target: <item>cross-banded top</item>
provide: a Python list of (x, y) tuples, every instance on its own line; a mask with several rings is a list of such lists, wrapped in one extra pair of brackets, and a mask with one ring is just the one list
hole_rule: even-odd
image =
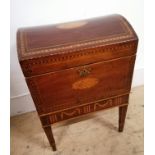
[(66, 53), (77, 51), (83, 49), (88, 49), (94, 47), (105, 46), (111, 44), (122, 42), (126, 42), (137, 39), (137, 37), (133, 29), (124, 17), (117, 15), (111, 15), (109, 16), (99, 17), (91, 19), (83, 20), (74, 22), (59, 24), (45, 26), (41, 26), (28, 28), (22, 28), (18, 30), (17, 35), (17, 41), (18, 55), (20, 60), (25, 60), (34, 58), (38, 58), (44, 56)]

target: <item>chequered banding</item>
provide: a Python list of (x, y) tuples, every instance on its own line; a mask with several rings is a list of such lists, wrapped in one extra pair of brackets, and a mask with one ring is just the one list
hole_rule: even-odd
[[(118, 96), (109, 98), (110, 99), (105, 99), (91, 103), (86, 104), (75, 107), (70, 108), (57, 111), (49, 113), (42, 115), (40, 115), (40, 118), (49, 117), (51, 122), (50, 123), (52, 124), (61, 121), (71, 118), (75, 117), (89, 113), (97, 111), (104, 109), (110, 108), (116, 106), (121, 106), (127, 104), (128, 104), (128, 99), (129, 93), (125, 94), (123, 94)], [(46, 125), (48, 125), (47, 123)]]
[(43, 47), (39, 48), (29, 49), (27, 45), (27, 39), (26, 34), (25, 32), (21, 30), (19, 34), (20, 42), (20, 48), (19, 46), (20, 55), (21, 59), (25, 57), (29, 57), (33, 58), (34, 56), (37, 57), (37, 55), (45, 53), (57, 54), (58, 53), (61, 51), (61, 54), (68, 53), (78, 50), (82, 50), (90, 48), (90, 47), (93, 48), (105, 45), (112, 41), (118, 41), (123, 39), (127, 39), (133, 36), (134, 35), (133, 32), (126, 21), (121, 17), (117, 17), (120, 19), (120, 22), (123, 27), (126, 31), (126, 33), (114, 35), (112, 35), (106, 38), (97, 38), (93, 40), (88, 40), (76, 42), (70, 45), (65, 44), (61, 44), (56, 46), (51, 46), (44, 48)]

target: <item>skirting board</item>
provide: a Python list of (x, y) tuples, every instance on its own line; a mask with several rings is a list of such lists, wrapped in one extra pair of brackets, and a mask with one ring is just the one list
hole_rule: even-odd
[[(22, 94), (18, 96), (14, 97), (11, 97), (10, 104), (11, 104), (10, 107), (10, 112), (11, 116), (13, 116), (29, 112), (34, 111), (36, 110), (33, 102), (31, 97), (29, 93), (25, 93), (27, 94)], [(141, 69), (136, 69), (134, 72), (132, 84), (132, 88), (135, 87), (142, 85), (144, 85), (144, 70), (143, 68)]]

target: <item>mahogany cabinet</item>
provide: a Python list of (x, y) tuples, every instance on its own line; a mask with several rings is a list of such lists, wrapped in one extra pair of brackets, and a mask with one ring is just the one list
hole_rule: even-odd
[(138, 40), (137, 36), (133, 29), (126, 19), (120, 15), (110, 15), (108, 16), (66, 23), (52, 25), (23, 28), (19, 29), (17, 33), (17, 45), (19, 61), (28, 86), (42, 124), (43, 128), (54, 151), (57, 150), (51, 128), (51, 124), (68, 119), (87, 114), (93, 112), (109, 108), (118, 107), (119, 109), (119, 131), (123, 131), (123, 130), (128, 104), (134, 66), (136, 55)]

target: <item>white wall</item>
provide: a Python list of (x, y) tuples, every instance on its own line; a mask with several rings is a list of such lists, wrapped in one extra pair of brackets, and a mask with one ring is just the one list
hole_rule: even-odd
[(137, 33), (139, 37), (139, 44), (138, 51), (133, 82), (133, 86), (142, 85), (143, 83), (143, 23), (143, 0), (11, 0), (11, 20), (10, 35), (11, 41), (10, 39), (11, 65), (11, 115), (14, 115), (30, 111), (35, 110), (34, 106), (27, 87), (25, 83), (24, 78), (19, 65), (18, 62), (16, 48), (16, 32), (19, 27), (42, 25), (71, 21), (98, 16), (101, 16), (109, 14), (118, 13), (123, 15), (127, 18), (134, 28)]

